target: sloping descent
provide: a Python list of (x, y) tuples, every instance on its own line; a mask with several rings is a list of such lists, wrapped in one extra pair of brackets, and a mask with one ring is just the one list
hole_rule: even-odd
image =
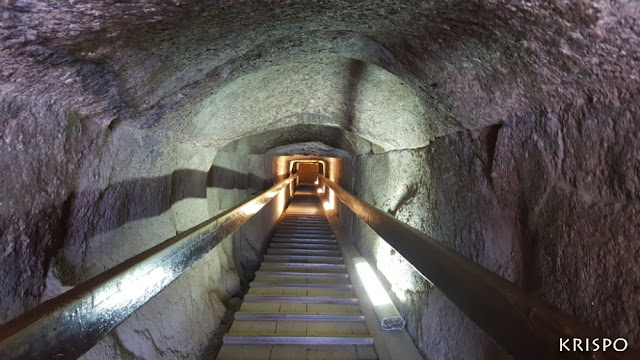
[(372, 337), (367, 327), (351, 282), (333, 232), (328, 222), (320, 199), (312, 186), (300, 186), (294, 196), (274, 234), (268, 250), (249, 290), (229, 332), (224, 338), (224, 344), (216, 359), (270, 360), (294, 359), (377, 359)]

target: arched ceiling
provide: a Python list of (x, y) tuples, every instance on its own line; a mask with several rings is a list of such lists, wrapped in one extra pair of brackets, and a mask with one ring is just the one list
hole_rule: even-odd
[[(337, 57), (327, 57), (305, 62), (266, 67), (235, 80), (200, 103), (191, 119), (194, 134), (203, 140), (208, 139), (233, 140), (241, 136), (303, 124), (318, 126), (332, 126), (357, 135), (385, 150), (423, 147), (433, 135), (428, 133), (424, 121), (424, 108), (412, 89), (395, 76), (377, 66), (356, 60)], [(310, 131), (299, 126), (297, 131), (304, 132)]]
[[(2, 78), (9, 79), (0, 91), (38, 98), (39, 94), (57, 92), (56, 106), (92, 120), (102, 127), (122, 125), (169, 131), (174, 137), (186, 141), (197, 141), (217, 147), (250, 134), (300, 124), (338, 127), (387, 150), (424, 146), (433, 136), (494, 124), (537, 109), (560, 109), (572, 103), (608, 98), (615, 89), (637, 87), (640, 76), (639, 55), (640, 10), (635, 2), (578, 1), (443, 1), (289, 2), (148, 0), (136, 2), (114, 1), (57, 1), (8, 2), (2, 23)], [(352, 69), (360, 67), (357, 80)]]
[(266, 153), (267, 157), (280, 156), (291, 156), (295, 155), (324, 157), (343, 158), (348, 158), (351, 154), (347, 152), (324, 144), (320, 142), (298, 142), (273, 148)]
[[(278, 128), (255, 134), (245, 136), (239, 139), (232, 141), (220, 149), (223, 151), (250, 154), (262, 154), (268, 152), (273, 149), (282, 148), (288, 145), (299, 144), (302, 148), (311, 149), (316, 148), (322, 151), (330, 149), (336, 150), (346, 154), (354, 155), (366, 153), (379, 153), (385, 151), (381, 147), (359, 136), (354, 132), (347, 131), (337, 126), (327, 126), (307, 123)], [(295, 145), (287, 148), (294, 149)]]

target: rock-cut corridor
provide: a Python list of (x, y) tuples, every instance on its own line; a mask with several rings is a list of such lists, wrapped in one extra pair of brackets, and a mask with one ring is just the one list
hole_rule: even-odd
[[(127, 1), (0, 0), (0, 325), (75, 286), (172, 237), (251, 198), (288, 176), (286, 161), (323, 157), (340, 163), (339, 185), (349, 192), (514, 283), (533, 296), (556, 307), (608, 337), (626, 339), (631, 347), (640, 348), (640, 3), (632, 0), (341, 1), (155, 0)], [(84, 359), (209, 359), (215, 356), (262, 258), (264, 247), (283, 204), (263, 210), (79, 358)], [(345, 216), (345, 223), (357, 249), (375, 269), (406, 323), (406, 330), (424, 359), (508, 359), (513, 358), (380, 237), (356, 218)]]

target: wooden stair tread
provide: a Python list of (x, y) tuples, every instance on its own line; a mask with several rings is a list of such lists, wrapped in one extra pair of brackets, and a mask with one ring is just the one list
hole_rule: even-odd
[(297, 313), (320, 314), (362, 314), (359, 305), (355, 304), (331, 304), (309, 303), (288, 303), (266, 302), (244, 302), (240, 308), (240, 312), (257, 313)]
[(267, 264), (267, 266), (274, 267), (285, 267), (318, 268), (335, 268), (346, 269), (346, 264), (328, 263), (307, 263), (285, 262), (264, 262), (263, 265)]
[(280, 303), (295, 302), (304, 304), (309, 303), (336, 304), (358, 304), (360, 300), (356, 297), (352, 297), (310, 296), (260, 296), (246, 295), (243, 302), (271, 302)]
[(269, 248), (266, 254), (273, 255), (303, 255), (316, 256), (320, 255), (329, 256), (340, 256), (340, 250), (320, 250), (312, 249), (314, 250), (298, 249), (279, 249)]
[(217, 357), (216, 360), (321, 360), (325, 359), (340, 360), (372, 360), (378, 358), (372, 345), (274, 345), (228, 344), (224, 344)]
[(295, 194), (283, 217), (278, 224), (262, 262), (238, 312), (234, 316), (234, 322), (228, 334), (223, 339), (223, 344), (217, 359), (259, 359), (266, 360), (289, 359), (377, 359), (372, 337), (369, 332), (348, 274), (336, 239), (317, 194), (311, 191), (300, 195)]
[(317, 288), (340, 289), (353, 289), (353, 285), (349, 283), (322, 283), (318, 284), (304, 283), (287, 283), (265, 282), (255, 281), (250, 284), (250, 288), (265, 287), (289, 287), (312, 288)]
[(235, 320), (244, 321), (318, 321), (341, 322), (364, 322), (364, 315), (360, 314), (339, 313), (329, 314), (303, 313), (262, 313), (242, 312), (238, 312), (234, 316)]
[(338, 250), (338, 246), (334, 244), (322, 244), (304, 243), (284, 242), (280, 243), (276, 242), (271, 244), (271, 248), (276, 248), (299, 249), (309, 249), (332, 250)]
[(328, 244), (332, 245), (336, 244), (336, 243), (335, 239), (310, 238), (305, 238), (302, 237), (298, 238), (272, 238), (271, 243), (271, 244), (278, 243), (307, 243), (311, 244), (313, 243), (324, 244)]
[(335, 235), (331, 234), (320, 234), (304, 233), (300, 232), (292, 233), (278, 233), (278, 232), (274, 234), (273, 238), (299, 238), (314, 239), (312, 238), (321, 239), (331, 239), (335, 238)]
[(273, 254), (265, 254), (263, 260), (266, 261), (291, 261), (289, 262), (298, 261), (321, 262), (343, 263), (343, 258), (340, 256), (331, 256), (309, 255), (293, 255), (281, 254), (277, 255)]
[(373, 344), (373, 338), (370, 336), (290, 336), (268, 335), (246, 335), (248, 336), (241, 335), (237, 336), (231, 335), (226, 335), (223, 339), (224, 344), (295, 344), (318, 345), (322, 344), (331, 345), (341, 344), (358, 345), (366, 345)]

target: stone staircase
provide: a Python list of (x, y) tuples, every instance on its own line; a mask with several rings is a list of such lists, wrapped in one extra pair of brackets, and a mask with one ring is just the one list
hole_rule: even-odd
[(377, 359), (372, 337), (367, 327), (337, 243), (328, 222), (320, 199), (312, 186), (300, 186), (294, 195), (288, 208), (271, 241), (270, 246), (240, 309), (235, 315), (234, 322), (229, 332), (224, 338), (224, 344), (216, 359)]

